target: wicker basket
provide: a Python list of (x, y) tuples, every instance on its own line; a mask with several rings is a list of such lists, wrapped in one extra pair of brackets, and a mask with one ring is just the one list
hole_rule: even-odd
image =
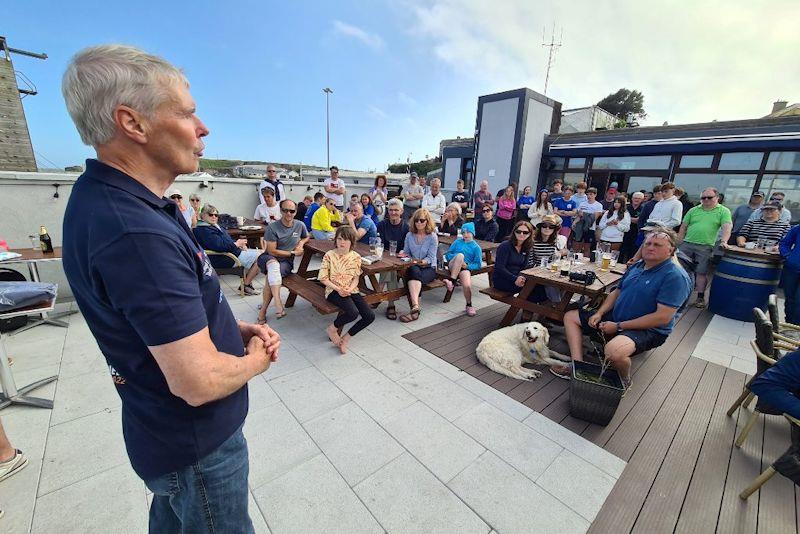
[(573, 361), (572, 378), (570, 382), (570, 414), (574, 417), (600, 425), (607, 425), (613, 417), (624, 392), (624, 388), (619, 374), (612, 367), (608, 367), (603, 375), (612, 385), (608, 385), (587, 381), (576, 376), (578, 371), (596, 376), (600, 376), (601, 366), (581, 361)]

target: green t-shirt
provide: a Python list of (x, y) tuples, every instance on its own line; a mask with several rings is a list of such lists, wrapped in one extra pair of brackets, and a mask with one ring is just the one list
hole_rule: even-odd
[(702, 205), (695, 206), (689, 210), (683, 220), (683, 223), (687, 225), (686, 235), (684, 240), (691, 243), (711, 246), (715, 245), (720, 228), (723, 224), (732, 222), (731, 212), (727, 207), (718, 204), (716, 207), (710, 210), (704, 210)]

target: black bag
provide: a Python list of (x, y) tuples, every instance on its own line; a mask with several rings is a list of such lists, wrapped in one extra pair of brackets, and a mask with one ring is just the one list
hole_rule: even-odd
[[(7, 319), (0, 319), (0, 332), (9, 332), (25, 326), (28, 321), (28, 316), (20, 316)], [(26, 277), (16, 270), (5, 268), (0, 268), (0, 281), (27, 281)]]

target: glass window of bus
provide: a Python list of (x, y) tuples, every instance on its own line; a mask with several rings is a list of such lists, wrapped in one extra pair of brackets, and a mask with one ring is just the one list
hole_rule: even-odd
[(724, 197), (723, 204), (732, 211), (739, 206), (748, 202), (753, 191), (756, 179), (756, 174), (728, 174), (680, 173), (675, 175), (674, 184), (686, 191), (691, 201), (696, 204), (700, 204), (700, 195), (703, 190), (710, 187), (716, 188)]
[(679, 167), (682, 168), (691, 168), (710, 169), (712, 166), (714, 155), (685, 155), (681, 157)]
[(722, 154), (718, 168), (720, 171), (725, 170), (758, 170), (760, 167), (764, 156), (763, 152), (740, 152), (736, 153), (728, 153)]
[(631, 156), (609, 157), (597, 157), (593, 158), (592, 169), (634, 170), (639, 169), (666, 169), (670, 166), (671, 156)]
[(800, 220), (800, 175), (780, 174), (766, 174), (762, 176), (761, 188), (765, 193), (768, 199), (773, 192), (780, 192), (785, 193), (784, 206), (792, 212), (792, 216), (791, 220), (794, 222)]
[(790, 152), (772, 152), (769, 154), (765, 170), (768, 171), (800, 171), (800, 152)]

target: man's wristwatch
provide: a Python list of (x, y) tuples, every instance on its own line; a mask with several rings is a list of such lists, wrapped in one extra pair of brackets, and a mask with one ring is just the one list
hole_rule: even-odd
[(623, 332), (623, 327), (622, 329), (621, 324), (622, 323), (618, 322), (616, 324), (616, 333), (618, 334), (622, 332)]

